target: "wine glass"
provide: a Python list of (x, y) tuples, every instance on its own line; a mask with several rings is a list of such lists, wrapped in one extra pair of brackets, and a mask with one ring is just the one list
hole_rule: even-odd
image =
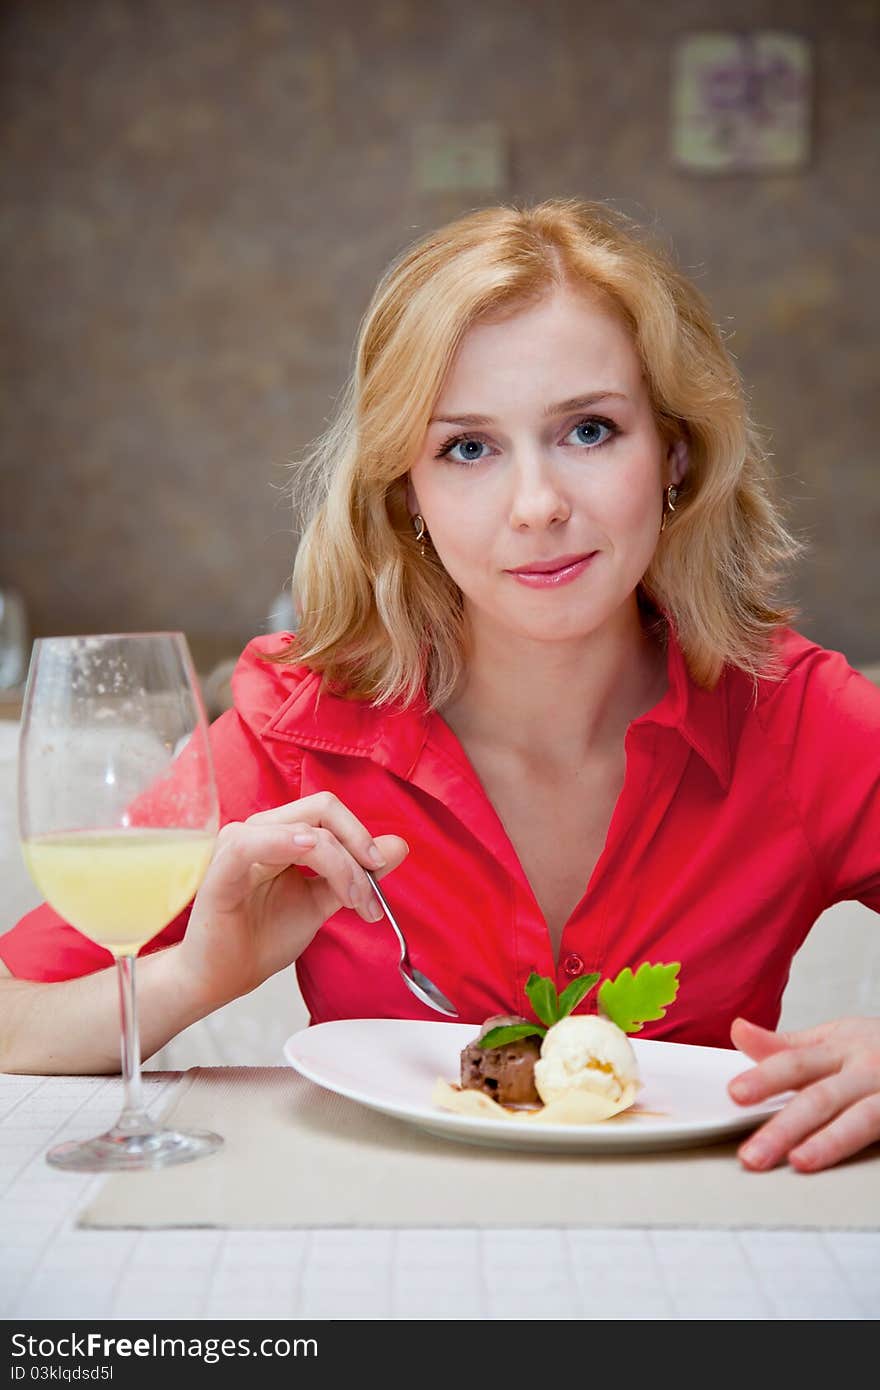
[(185, 637), (178, 632), (46, 637), (34, 642), (25, 693), (19, 749), (19, 823), (23, 854), (30, 874), (48, 902), (72, 926), (113, 953), (118, 972), (125, 1099), (121, 1115), (110, 1131), (88, 1141), (63, 1143), (47, 1152), (47, 1162), (60, 1168), (94, 1172), (155, 1168), (194, 1159), (214, 1151), (224, 1142), (216, 1133), (159, 1128), (147, 1115), (143, 1101), (135, 985), (135, 957), (192, 899), (209, 865), (220, 821), (204, 708)]

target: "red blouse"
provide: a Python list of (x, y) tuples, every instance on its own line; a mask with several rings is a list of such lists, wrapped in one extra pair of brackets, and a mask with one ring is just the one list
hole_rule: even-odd
[[(408, 937), (412, 959), (456, 1004), (462, 1021), (478, 1023), (493, 1013), (523, 1011), (529, 972), (555, 977), (559, 990), (583, 972), (611, 975), (644, 962), (682, 961), (679, 995), (663, 1020), (645, 1026), (640, 1036), (729, 1047), (729, 1024), (738, 1013), (771, 1028), (776, 1024), (792, 958), (820, 913), (837, 900), (854, 898), (880, 911), (880, 690), (850, 668), (844, 658), (787, 629), (777, 636), (785, 677), (758, 683), (729, 668), (712, 693), (693, 685), (675, 639), (668, 646), (668, 691), (654, 708), (631, 724), (626, 735), (626, 776), (602, 853), (564, 929), (558, 965), (554, 966), (548, 931), (517, 855), (462, 746), (442, 717), (420, 706), (382, 710), (319, 692), (319, 678), (304, 667), (266, 664), (260, 654), (280, 649), (288, 635), (257, 638), (247, 646), (233, 676), (234, 707), (212, 725), (212, 744), (224, 823), (324, 789), (332, 790), (374, 834), (397, 833), (409, 843), (410, 855), (387, 879), (387, 893)], [(326, 922), (296, 964), (300, 987), (313, 1022), (360, 1016), (439, 1018), (415, 999), (397, 975), (397, 943), (386, 923), (368, 924), (350, 909), (341, 909)], [(112, 958), (43, 905), (0, 938), (0, 956), (15, 976), (48, 982), (105, 968)], [(148, 953), (182, 938), (186, 911), (144, 949)], [(595, 990), (579, 1009), (595, 1008)]]

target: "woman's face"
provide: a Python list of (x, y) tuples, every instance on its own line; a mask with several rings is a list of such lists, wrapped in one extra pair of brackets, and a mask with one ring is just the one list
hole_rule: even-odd
[(560, 289), (502, 321), (479, 322), (466, 333), (436, 402), (422, 447), (410, 473), (408, 496), (410, 513), (421, 513), (440, 561), (461, 589), (475, 632), (487, 626), (538, 640), (555, 641), (587, 636), (617, 616), (632, 598), (658, 543), (665, 485), (680, 483), (687, 464), (684, 444), (665, 450), (655, 425), (638, 358), (626, 328), (610, 310), (571, 289)]

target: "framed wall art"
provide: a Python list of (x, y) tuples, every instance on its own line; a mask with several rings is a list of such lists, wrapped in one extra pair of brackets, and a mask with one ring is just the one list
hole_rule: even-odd
[(808, 40), (794, 33), (761, 31), (693, 33), (682, 38), (675, 48), (672, 85), (672, 159), (680, 169), (694, 173), (775, 172), (803, 167), (809, 159), (812, 86), (812, 49)]

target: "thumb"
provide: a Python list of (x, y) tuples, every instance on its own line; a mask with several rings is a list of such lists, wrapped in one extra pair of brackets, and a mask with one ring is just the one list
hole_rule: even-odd
[(390, 834), (376, 836), (374, 840), (386, 861), (384, 867), (375, 871), (375, 877), (380, 880), (400, 865), (409, 853), (409, 847), (407, 843), (402, 837)]

